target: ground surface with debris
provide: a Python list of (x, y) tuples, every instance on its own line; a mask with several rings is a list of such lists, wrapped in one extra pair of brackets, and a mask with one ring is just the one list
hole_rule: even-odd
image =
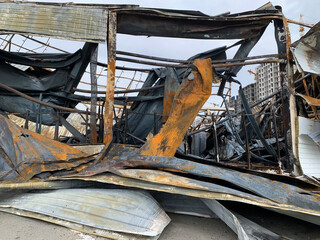
[[(0, 239), (13, 240), (54, 240), (58, 239), (71, 240), (104, 240), (104, 238), (85, 234), (75, 231), (53, 224), (29, 218), (21, 217), (10, 214), (0, 212), (0, 229), (1, 235)], [(177, 240), (181, 239), (190, 240), (236, 240), (237, 236), (223, 222), (218, 219), (209, 219), (182, 215), (174, 214), (169, 214), (172, 221), (166, 228), (159, 239), (162, 240)], [(265, 215), (263, 219), (259, 216), (255, 216), (252, 212), (248, 211), (252, 218), (268, 227), (276, 232), (280, 232), (293, 239), (300, 240), (315, 240), (320, 239), (320, 228), (314, 225), (310, 224), (294, 219), (275, 214), (271, 216)], [(288, 224), (284, 227), (282, 224), (280, 229), (279, 221), (286, 221)]]

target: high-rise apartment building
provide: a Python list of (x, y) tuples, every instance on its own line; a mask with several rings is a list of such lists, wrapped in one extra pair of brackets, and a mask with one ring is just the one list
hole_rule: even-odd
[[(263, 63), (256, 68), (256, 82), (243, 87), (243, 92), (249, 103), (253, 103), (264, 98), (281, 89), (281, 83), (279, 65), (278, 63)], [(241, 102), (238, 96), (233, 96), (230, 102), (230, 106), (235, 108), (235, 112), (238, 112), (243, 109)]]
[(256, 75), (257, 83), (256, 81), (257, 87), (257, 96), (255, 101), (262, 99), (268, 96), (277, 91), (281, 88), (281, 83), (279, 65), (278, 63), (264, 63), (262, 64), (256, 68)]

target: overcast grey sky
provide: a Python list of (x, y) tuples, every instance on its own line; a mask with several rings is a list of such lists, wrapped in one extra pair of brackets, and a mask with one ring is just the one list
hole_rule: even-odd
[[(117, 49), (121, 50), (134, 52), (169, 58), (186, 59), (195, 54), (204, 51), (225, 45), (229, 45), (236, 41), (224, 40), (197, 40), (151, 37), (122, 35), (118, 33), (117, 42)], [(265, 0), (202, 0), (198, 1), (190, 0), (114, 0), (106, 1), (96, 0), (90, 1), (74, 0), (75, 3), (93, 3), (116, 4), (136, 4), (143, 7), (175, 9), (190, 10), (195, 10), (200, 11), (208, 15), (215, 15), (229, 11), (234, 13), (253, 10), (269, 2)], [(320, 8), (320, 0), (273, 0), (271, 4), (282, 6), (284, 15), (288, 18), (299, 22), (300, 14), (303, 14), (303, 21), (307, 23), (316, 23), (320, 20), (319, 16)], [(265, 54), (277, 53), (276, 44), (274, 38), (274, 32), (273, 24), (270, 24), (259, 42), (250, 53), (250, 56)], [(255, 66), (249, 66), (243, 68), (239, 73), (237, 79), (241, 81), (244, 85), (254, 82), (254, 77), (247, 72), (248, 68), (254, 70)], [(291, 37), (293, 41), (299, 39), (299, 26), (290, 24)], [(228, 58), (232, 58), (237, 49), (233, 49), (228, 52)], [(98, 52), (101, 56), (106, 51), (102, 49)], [(69, 1), (57, 0), (54, 2), (67, 2)], [(237, 93), (237, 89), (233, 89), (233, 95)], [(126, 66), (132, 66), (132, 64), (126, 64)], [(120, 66), (125, 63), (119, 62)], [(306, 27), (305, 31), (309, 30)], [(48, 0), (52, 2), (55, 0)]]

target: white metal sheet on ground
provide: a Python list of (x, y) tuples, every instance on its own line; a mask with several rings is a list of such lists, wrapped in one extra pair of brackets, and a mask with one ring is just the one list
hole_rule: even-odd
[[(114, 231), (120, 233), (126, 233), (154, 237), (160, 235), (163, 230), (171, 220), (153, 198), (145, 192), (129, 190), (109, 189), (62, 189), (58, 190), (39, 192), (2, 194), (0, 198), (0, 210), (4, 209), (13, 213), (19, 214), (20, 211), (32, 213), (25, 216), (39, 218), (46, 221), (54, 221), (47, 218), (55, 219), (55, 223), (60, 224), (60, 221), (81, 225), (85, 228), (93, 228), (97, 231)], [(67, 224), (61, 224), (67, 226)]]
[(320, 147), (319, 143), (320, 123), (319, 121), (317, 121), (301, 117), (298, 117), (298, 156), (300, 164), (304, 174), (312, 176), (319, 178), (320, 176)]

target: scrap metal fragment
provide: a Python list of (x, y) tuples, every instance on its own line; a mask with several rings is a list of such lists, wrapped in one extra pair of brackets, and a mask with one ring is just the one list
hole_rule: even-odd
[(212, 211), (214, 213), (234, 231), (238, 236), (238, 240), (262, 240), (266, 239), (271, 240), (275, 240), (288, 239), (283, 237), (282, 237), (267, 229), (234, 212), (232, 212), (222, 205), (222, 204), (215, 200), (207, 199), (201, 199)]
[(1, 131), (0, 140), (0, 181), (13, 181), (18, 182), (30, 180), (31, 178), (40, 173), (65, 169), (70, 169), (95, 159), (70, 146), (47, 138), (40, 135), (29, 130), (18, 127), (15, 123), (1, 115), (0, 116), (0, 127)]
[(140, 153), (146, 155), (169, 156), (173, 156), (182, 141), (187, 130), (203, 105), (207, 100), (211, 94), (211, 90), (213, 78), (213, 74), (211, 64), (211, 59), (195, 59), (194, 64), (199, 71), (193, 71), (194, 79), (190, 81), (185, 79), (175, 95), (173, 102), (172, 110), (165, 125), (161, 129), (158, 134), (149, 140), (140, 148)]

